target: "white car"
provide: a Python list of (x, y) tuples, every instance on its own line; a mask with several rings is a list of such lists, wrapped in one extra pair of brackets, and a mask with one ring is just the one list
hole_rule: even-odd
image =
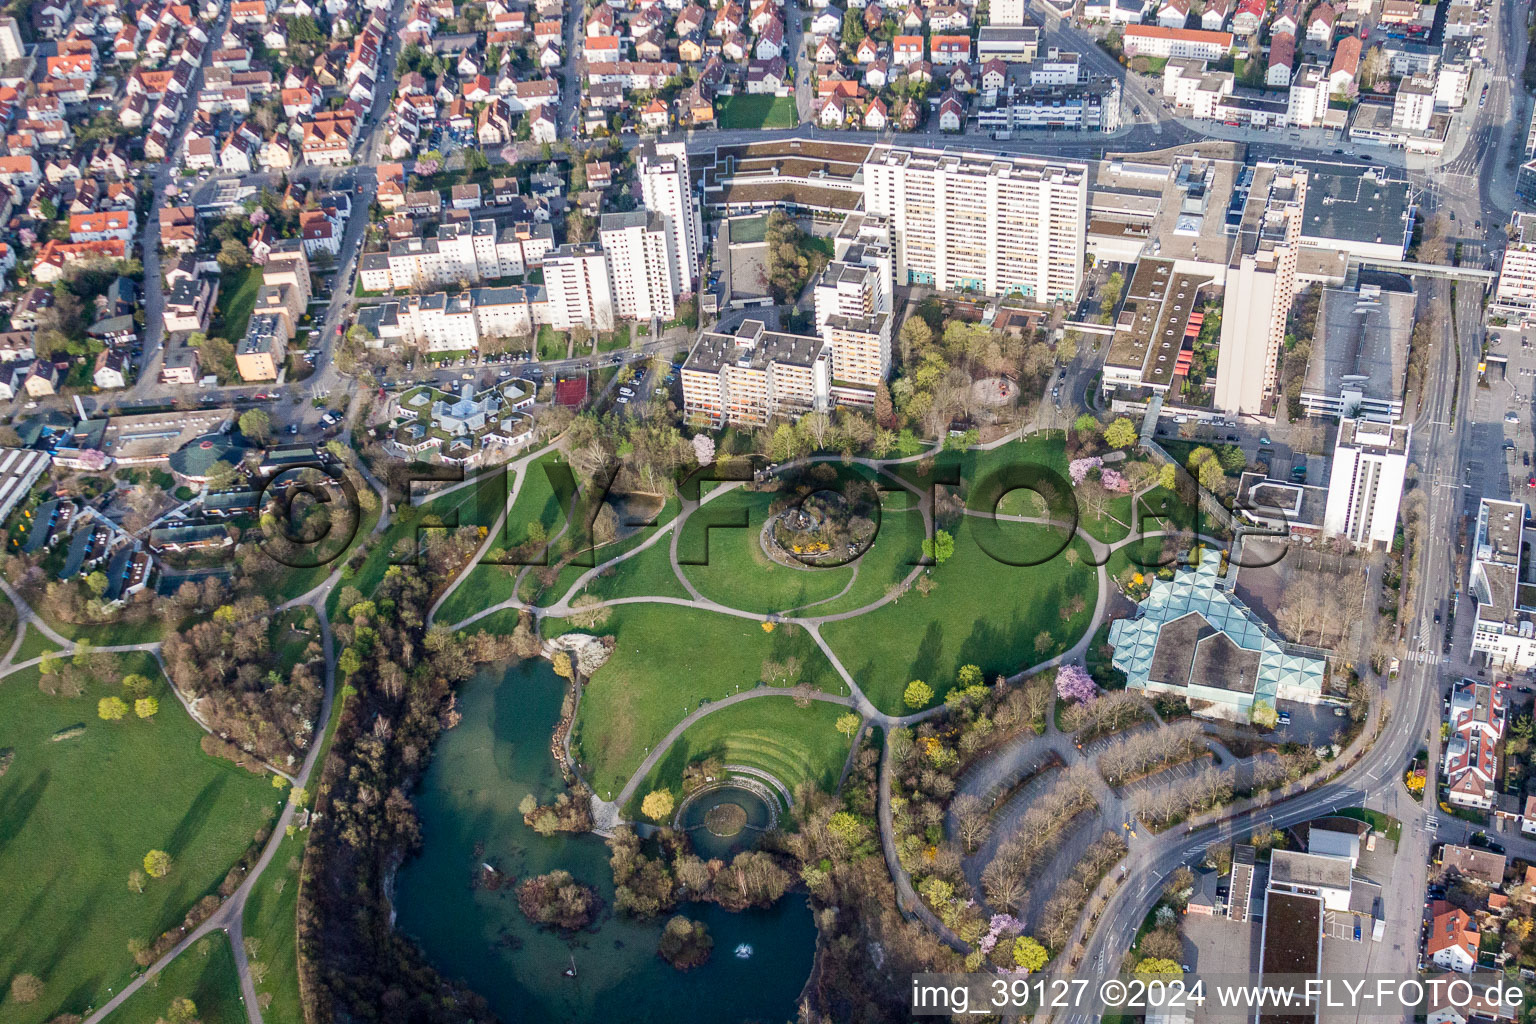
[(635, 393), (632, 388), (626, 386), (620, 388), (619, 391), (620, 395), (627, 398), (629, 397), (633, 397)]

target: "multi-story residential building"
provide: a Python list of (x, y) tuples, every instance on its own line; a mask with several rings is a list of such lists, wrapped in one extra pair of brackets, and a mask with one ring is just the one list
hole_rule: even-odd
[(762, 427), (776, 416), (826, 410), (831, 399), (833, 357), (831, 344), (821, 338), (769, 331), (761, 320), (747, 319), (731, 334), (703, 332), (681, 369), (685, 414), (689, 420), (719, 426), (727, 423)]
[(1027, 24), (1026, 15), (1027, 5), (1026, 0), (994, 0), (990, 7), (989, 21), (990, 25), (1017, 27)]
[(1329, 107), (1330, 91), (1330, 81), (1326, 70), (1319, 64), (1307, 64), (1300, 68), (1291, 82), (1288, 95), (1287, 120), (1291, 127), (1316, 127), (1323, 123), (1324, 116)]
[(411, 237), (392, 242), (386, 252), (365, 254), (360, 264), (359, 277), (365, 291), (439, 287), (461, 281), (480, 283), (523, 274), (541, 265), (545, 255), (553, 246), (553, 231), (549, 224), (522, 223), (503, 225), (489, 218), (441, 224), (436, 238)]
[(675, 237), (663, 216), (653, 211), (638, 209), (630, 212), (602, 214), (599, 223), (599, 241), (606, 258), (615, 315), (644, 322), (654, 318), (664, 321), (672, 320), (676, 312), (673, 274), (677, 261), (673, 248)]
[(25, 55), (25, 48), (17, 21), (12, 17), (0, 18), (0, 62), (8, 63), (19, 59)]
[(1015, 294), (1041, 302), (1075, 301), (1081, 285), (1086, 224), (1087, 172), (1082, 164), (1033, 158), (876, 145), (863, 166), (865, 210), (886, 218), (892, 230), (896, 282), (927, 284), (946, 291), (974, 291), (1000, 296)]
[(274, 380), (283, 368), (286, 357), (286, 345), (289, 335), (282, 317), (275, 313), (255, 313), (249, 317), (246, 335), (237, 344), (235, 350), (236, 367), (243, 381)]
[(1324, 521), (1324, 536), (1340, 538), (1358, 547), (1389, 550), (1393, 541), (1406, 471), (1411, 430), (1407, 424), (1397, 425), (1361, 419), (1343, 418), (1335, 447)]
[(597, 330), (612, 330), (615, 322), (615, 311), (606, 255), (601, 247), (594, 243), (562, 245), (546, 254), (544, 262), (545, 285), (548, 302), (548, 321), (555, 329), (566, 330), (579, 326)]
[(1145, 388), (1158, 393), (1167, 393), (1176, 375), (1187, 371), (1191, 355), (1183, 354), (1199, 334), (1204, 314), (1194, 312), (1200, 289), (1210, 281), (1209, 276), (1174, 273), (1175, 261), (1145, 256), (1136, 263), (1103, 365), (1102, 389), (1107, 393), (1123, 388)]
[(1035, 85), (1005, 88), (998, 93), (996, 105), (977, 111), (976, 122), (978, 130), (989, 131), (1040, 128), (1112, 132), (1120, 126), (1121, 93), (1119, 84), (1111, 79), (1073, 84)]
[(1278, 358), (1293, 295), (1309, 172), (1294, 166), (1263, 163), (1257, 165), (1226, 274), (1223, 314), (1214, 407), (1230, 413), (1254, 415), (1266, 412), (1266, 404), (1274, 399)]
[(538, 325), (548, 321), (546, 296), (543, 288), (514, 286), (502, 288), (473, 288), (454, 296), (441, 292), (411, 297), (362, 310), (358, 316), (358, 324), (382, 342), (404, 342), (423, 347), (428, 352), (465, 351), (478, 348), (484, 339), (529, 336)]
[(1498, 750), (1505, 728), (1507, 682), (1492, 684), (1464, 677), (1454, 685), (1450, 698), (1447, 720), (1448, 733), (1443, 756), (1442, 772), (1448, 786), (1448, 800), (1455, 805), (1486, 810), (1493, 804), (1498, 766)]
[(1428, 130), (1434, 111), (1437, 82), (1434, 76), (1415, 74), (1401, 81), (1393, 101), (1392, 126), (1414, 132), (1423, 132)]
[(693, 191), (685, 143), (679, 142), (662, 142), (646, 141), (636, 151), (636, 171), (641, 188), (642, 203), (646, 209), (664, 216), (673, 235), (672, 251), (674, 256), (673, 291), (678, 295), (692, 294), (696, 288), (699, 262), (703, 252), (703, 235), (698, 206)]
[(1528, 511), (1523, 503), (1484, 499), (1480, 504), (1474, 539), (1469, 589), (1478, 603), (1471, 651), (1483, 654), (1490, 665), (1507, 670), (1536, 668), (1536, 590), (1526, 578), (1530, 569), (1523, 552), (1523, 533)]
[(1127, 57), (1142, 56), (1157, 58), (1183, 57), (1217, 61), (1227, 54), (1233, 46), (1232, 33), (1189, 29), (1177, 29), (1158, 26), (1132, 25), (1124, 30), (1124, 52)]
[(1510, 318), (1519, 318), (1521, 322), (1536, 321), (1536, 215), (1517, 211), (1511, 215), (1507, 242), (1491, 309), (1492, 313)]

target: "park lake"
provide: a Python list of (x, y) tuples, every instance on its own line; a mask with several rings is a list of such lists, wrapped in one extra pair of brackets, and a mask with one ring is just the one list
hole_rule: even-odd
[[(714, 954), (704, 967), (680, 974), (655, 954), (663, 918), (643, 922), (621, 918), (612, 911), (613, 886), (606, 844), (593, 834), (541, 837), (524, 824), (518, 805), (528, 792), (547, 804), (563, 787), (550, 750), (550, 737), (559, 718), (565, 684), (542, 659), (485, 667), (458, 692), (462, 723), (442, 735), (416, 798), (423, 838), (421, 851), (401, 871), (396, 891), (397, 926), (418, 943), (432, 962), (481, 993), (503, 1020), (668, 1022), (687, 1019), (701, 1024), (790, 1019), (814, 958), (815, 926), (804, 895), (789, 894), (770, 909), (731, 914), (712, 904), (681, 905), (677, 911), (706, 924), (714, 941)], [(519, 911), (512, 884), (491, 890), (477, 884), (485, 862), (513, 881), (560, 868), (598, 890), (606, 905), (595, 928), (568, 936), (535, 928)], [(576, 978), (563, 974), (574, 959)]]

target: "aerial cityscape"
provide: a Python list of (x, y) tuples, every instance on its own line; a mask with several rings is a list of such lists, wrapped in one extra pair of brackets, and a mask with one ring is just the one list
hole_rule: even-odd
[(1536, 998), (1536, 11), (1508, 0), (15, 0), (0, 18), (0, 1024), (492, 1024), (497, 1021), (854, 1024), (915, 1020), (1531, 1024)]

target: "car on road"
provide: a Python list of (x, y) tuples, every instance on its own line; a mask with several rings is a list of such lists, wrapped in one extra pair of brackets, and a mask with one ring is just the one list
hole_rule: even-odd
[(338, 338), (342, 335), (343, 331), (343, 325), (338, 324), (335, 330), (335, 334)]
[(621, 395), (617, 400), (617, 404), (626, 404), (630, 401), (629, 397)]
[(299, 431), (299, 425), (296, 423), (290, 423), (285, 429), (285, 433), (292, 435), (296, 435)]
[(1266, 436), (1261, 436), (1259, 439), (1259, 444), (1262, 446), (1270, 446), (1273, 442)]
[(513, 374), (511, 370), (504, 369), (498, 372), (498, 378), (504, 379), (509, 377)]
[(620, 395), (626, 397), (632, 397), (635, 393), (633, 389), (627, 386), (619, 388)]
[(1291, 721), (1291, 714), (1287, 711), (1280, 711), (1277, 716), (1278, 725), (1289, 725)]

